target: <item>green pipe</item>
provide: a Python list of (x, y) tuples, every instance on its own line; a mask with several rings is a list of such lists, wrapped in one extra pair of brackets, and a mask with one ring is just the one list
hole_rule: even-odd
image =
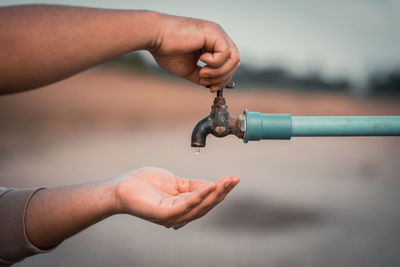
[(304, 137), (309, 136), (400, 136), (400, 116), (292, 116), (289, 114), (264, 114), (257, 112), (248, 112), (246, 109), (244, 112), (246, 125), (245, 130), (244, 142), (253, 141), (257, 141), (265, 139), (284, 139), (288, 140), (292, 137), (300, 136)]

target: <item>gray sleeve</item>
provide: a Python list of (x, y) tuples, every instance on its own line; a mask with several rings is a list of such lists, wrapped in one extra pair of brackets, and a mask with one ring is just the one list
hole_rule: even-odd
[(43, 250), (36, 247), (29, 241), (25, 231), (25, 214), (27, 205), (33, 194), (43, 188), (27, 189), (7, 189), (3, 187), (0, 187), (0, 266), (8, 266), (22, 260), (27, 257), (36, 254), (51, 251), (49, 250)]

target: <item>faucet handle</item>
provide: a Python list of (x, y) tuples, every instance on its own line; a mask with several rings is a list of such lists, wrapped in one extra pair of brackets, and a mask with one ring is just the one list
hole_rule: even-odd
[[(234, 89), (235, 87), (235, 83), (232, 81), (231, 81), (224, 87), (227, 89)], [(217, 92), (217, 96), (220, 97), (224, 96), (223, 95), (223, 89), (225, 88), (220, 88)], [(206, 88), (210, 88), (212, 86), (207, 85)]]
[[(224, 87), (227, 89), (234, 89), (235, 83), (232, 81), (231, 81)], [(225, 88), (222, 88), (218, 90), (217, 93), (217, 97), (223, 97), (223, 89)]]
[[(228, 89), (234, 89), (235, 87), (235, 83), (232, 81), (230, 81), (225, 87), (220, 89), (221, 90), (225, 88)], [(209, 88), (212, 86), (208, 85), (204, 87)]]
[(235, 87), (235, 83), (232, 81), (230, 81), (225, 87), (225, 88), (230, 89), (234, 89)]

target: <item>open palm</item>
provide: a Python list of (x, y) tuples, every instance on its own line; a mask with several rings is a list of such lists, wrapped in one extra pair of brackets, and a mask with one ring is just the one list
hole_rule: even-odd
[(239, 181), (238, 177), (222, 177), (215, 183), (203, 180), (191, 180), (178, 177), (165, 170), (157, 168), (142, 168), (118, 178), (119, 182), (117, 196), (122, 212), (134, 215), (153, 222), (169, 227), (173, 227), (176, 229), (193, 220), (203, 216), (216, 205), (221, 202)]

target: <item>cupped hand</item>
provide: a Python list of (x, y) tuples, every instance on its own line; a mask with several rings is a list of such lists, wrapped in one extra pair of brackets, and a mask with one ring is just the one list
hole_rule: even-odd
[(201, 217), (208, 213), (211, 209), (223, 200), (226, 196), (239, 182), (239, 178), (234, 176), (226, 177), (222, 177), (215, 183), (203, 180), (193, 180), (181, 178), (165, 170), (157, 168), (142, 168), (117, 178), (118, 184), (116, 192), (116, 198), (118, 205), (118, 212), (127, 213), (161, 225), (177, 229), (191, 221)]
[[(151, 49), (149, 49), (156, 61), (163, 69), (173, 74), (187, 79), (200, 85), (210, 87), (211, 93), (219, 89), (225, 87), (238, 67), (240, 59), (238, 51), (234, 43), (220, 26), (212, 22), (202, 20), (159, 14), (159, 31)], [(207, 65), (203, 67), (198, 66), (199, 59)]]

